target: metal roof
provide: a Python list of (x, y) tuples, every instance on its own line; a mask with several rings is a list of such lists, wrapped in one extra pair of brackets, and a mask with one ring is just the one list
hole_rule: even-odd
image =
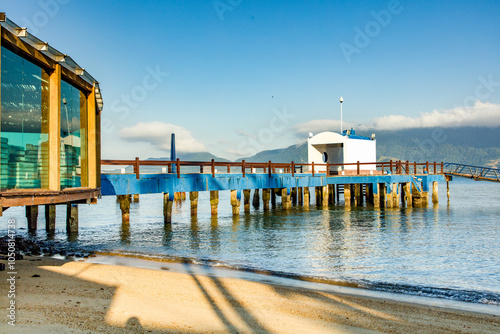
[(96, 100), (98, 107), (100, 113), (103, 107), (103, 101), (99, 84), (86, 70), (78, 65), (71, 57), (66, 54), (64, 54), (54, 48), (47, 43), (42, 41), (27, 31), (28, 28), (20, 27), (5, 16), (5, 13), (0, 13), (0, 25), (19, 38), (27, 44), (31, 46), (62, 66), (78, 76), (95, 88)]

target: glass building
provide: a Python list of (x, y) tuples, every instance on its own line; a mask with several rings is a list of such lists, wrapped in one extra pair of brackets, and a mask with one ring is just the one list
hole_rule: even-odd
[(0, 136), (1, 140), (0, 155), (0, 205), (4, 208), (12, 206), (70, 202), (75, 201), (94, 201), (99, 194), (100, 180), (100, 115), (103, 104), (98, 82), (70, 57), (54, 49), (8, 19), (4, 13), (0, 13), (1, 44), (0, 51)]

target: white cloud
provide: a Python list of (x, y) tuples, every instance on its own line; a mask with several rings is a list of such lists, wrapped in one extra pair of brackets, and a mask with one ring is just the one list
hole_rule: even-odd
[[(411, 117), (400, 115), (391, 115), (375, 118), (366, 124), (356, 125), (355, 128), (361, 130), (396, 130), (412, 128), (454, 127), (474, 126), (493, 127), (500, 126), (500, 105), (478, 101), (470, 108), (458, 107), (441, 111), (437, 110), (422, 113), (417, 117)], [(303, 136), (311, 132), (315, 134), (325, 131), (331, 131), (338, 132), (340, 128), (340, 121), (336, 120), (314, 120), (296, 125), (294, 128), (298, 135)], [(342, 128), (347, 129), (354, 125), (344, 122)]]
[(120, 137), (125, 140), (133, 142), (138, 141), (148, 142), (158, 149), (165, 151), (170, 151), (171, 134), (175, 132), (176, 138), (176, 150), (179, 152), (189, 152), (187, 153), (204, 152), (208, 151), (205, 145), (194, 138), (189, 130), (177, 125), (160, 122), (156, 122), (142, 123), (142, 122), (130, 127), (120, 130)]

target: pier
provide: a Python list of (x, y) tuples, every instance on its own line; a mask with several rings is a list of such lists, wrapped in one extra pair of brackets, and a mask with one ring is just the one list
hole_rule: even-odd
[[(325, 208), (340, 201), (343, 196), (343, 205), (347, 207), (368, 205), (374, 208), (428, 207), (430, 194), (433, 203), (438, 204), (438, 182), (447, 180), (444, 172), (444, 163), (428, 162), (423, 163), (396, 161), (367, 163), (333, 164), (276, 163), (218, 162), (162, 161), (136, 160), (101, 160), (102, 165), (133, 166), (133, 173), (101, 174), (101, 192), (103, 196), (117, 196), (122, 213), (122, 222), (129, 222), (131, 195), (142, 194), (163, 194), (164, 212), (164, 223), (172, 223), (172, 203), (183, 194), (188, 193), (191, 204), (191, 214), (196, 216), (198, 205), (198, 192), (209, 191), (212, 216), (218, 216), (219, 191), (231, 191), (232, 215), (239, 215), (242, 201), (244, 212), (250, 211), (250, 202), (256, 208), (262, 204), (264, 211), (276, 206), (276, 196), (281, 197), (281, 209), (286, 210), (292, 209), (292, 205), (310, 206), (310, 192), (312, 187), (315, 195), (317, 207)], [(141, 166), (155, 166), (165, 172), (157, 173), (140, 173)], [(377, 171), (363, 171), (363, 165), (376, 165)], [(356, 168), (348, 174), (342, 169), (348, 166)]]

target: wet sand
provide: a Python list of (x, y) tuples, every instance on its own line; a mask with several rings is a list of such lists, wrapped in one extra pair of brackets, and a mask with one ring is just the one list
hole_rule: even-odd
[(17, 275), (16, 284), (16, 328), (7, 325), (6, 316), (8, 286), (6, 282), (7, 271), (0, 272), (3, 281), (0, 287), (0, 307), (5, 314), (1, 316), (0, 333), (121, 333), (125, 332), (182, 333), (389, 333), (500, 333), (500, 317), (491, 315), (364, 296), (322, 291), (233, 278), (201, 275), (195, 266), (186, 264), (183, 273), (179, 272), (84, 262), (77, 262), (45, 258), (27, 258), (16, 262)]

